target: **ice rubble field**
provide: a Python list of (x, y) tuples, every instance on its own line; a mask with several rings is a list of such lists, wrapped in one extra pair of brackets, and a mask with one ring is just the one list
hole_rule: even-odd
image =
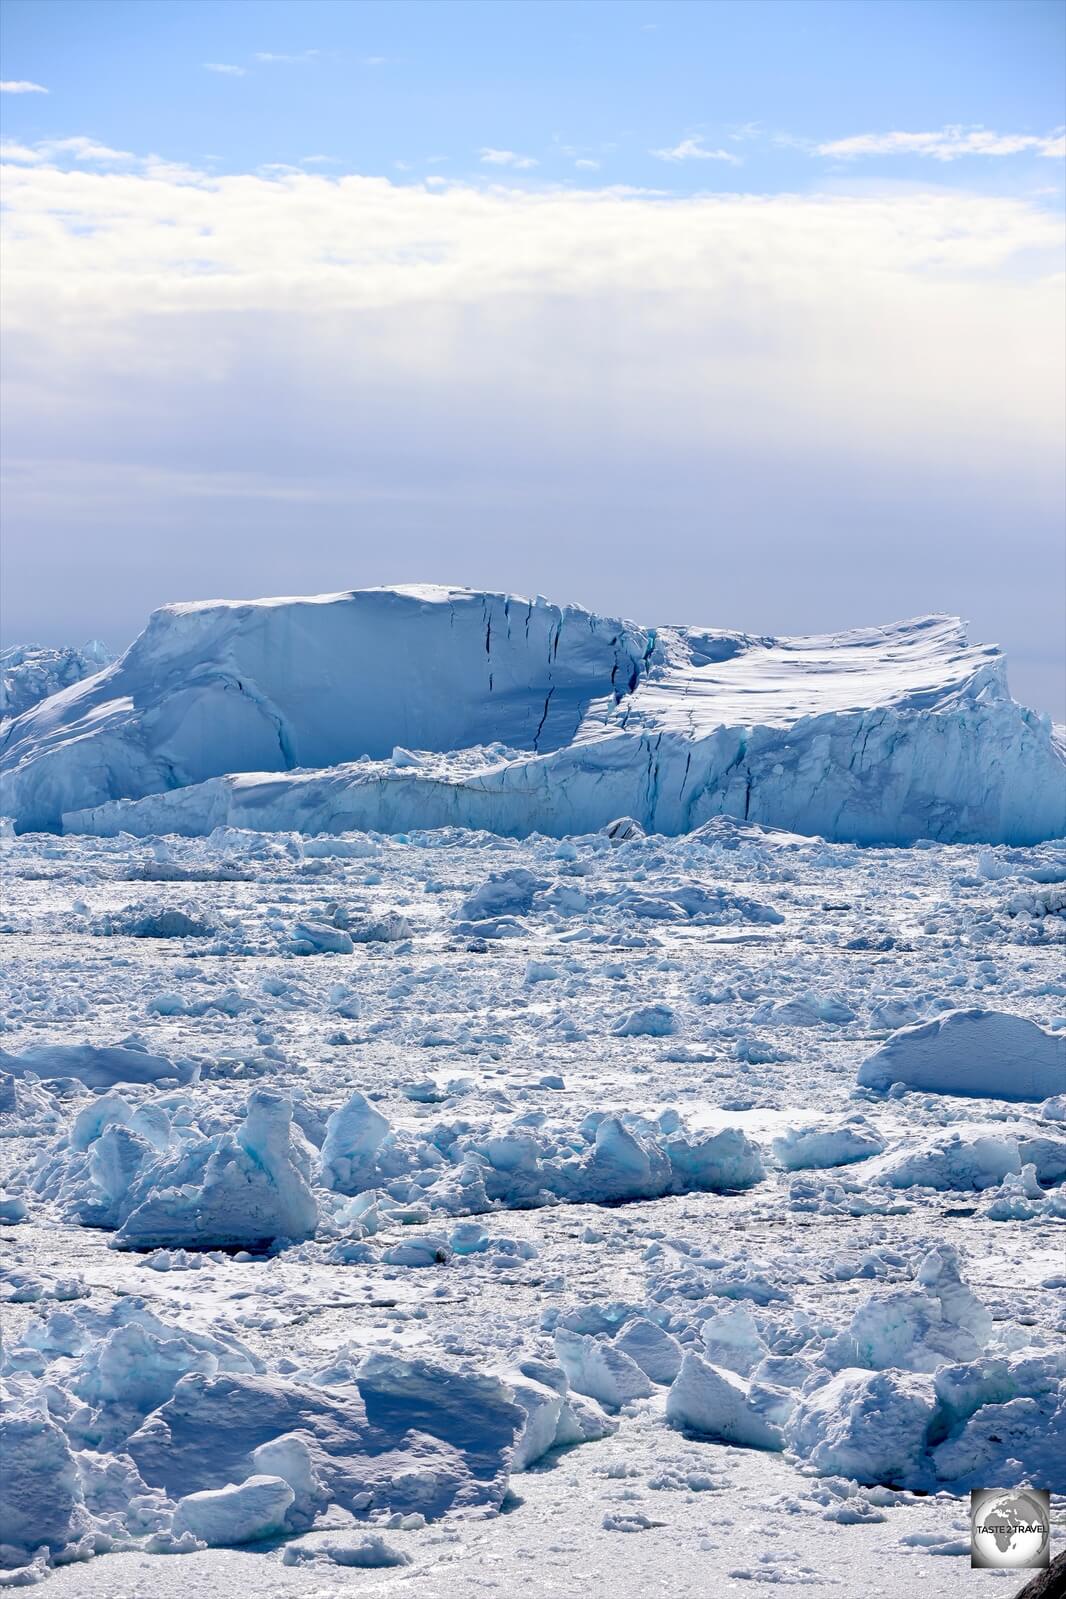
[(645, 836), (637, 826), (520, 841), (466, 829), (318, 836), (222, 828), (202, 838), (10, 834), (3, 840), (5, 1002), (0, 1087), (6, 1257), (1, 1581), (83, 1596), (375, 1593), (403, 1584), (426, 1595), (751, 1592), (774, 1582), (831, 1594), (969, 1594), (968, 1488), (1025, 1482), (1066, 1492), (1064, 932), (1066, 853), (1061, 845), (857, 848), (718, 817), (683, 837)]

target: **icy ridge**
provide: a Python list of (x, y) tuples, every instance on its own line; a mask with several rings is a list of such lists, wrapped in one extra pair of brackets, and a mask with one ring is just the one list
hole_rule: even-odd
[(1030, 843), (1066, 833), (1066, 757), (1049, 721), (1012, 700), (998, 649), (969, 646), (958, 620), (938, 616), (833, 635), (778, 639), (693, 627), (652, 629), (503, 594), (419, 587), (297, 599), (179, 605), (161, 609), (116, 666), (48, 701), (11, 724), (3, 750), (8, 808), (20, 830), (202, 834), (221, 824), (266, 830), (386, 830), (456, 825), (516, 836), (593, 832), (623, 814), (658, 833), (684, 834), (719, 813), (834, 840), (902, 844), (926, 837), (946, 842)]
[(33, 644), (7, 646), (0, 651), (0, 720), (19, 716), (46, 698), (95, 674), (112, 661), (111, 654), (103, 643), (94, 639), (79, 647), (50, 647)]

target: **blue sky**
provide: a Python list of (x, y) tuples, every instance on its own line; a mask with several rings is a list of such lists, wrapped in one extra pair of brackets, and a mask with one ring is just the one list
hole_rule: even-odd
[[(641, 184), (681, 192), (710, 187), (737, 192), (802, 187), (845, 175), (925, 181), (931, 157), (899, 150), (843, 159), (818, 148), (859, 135), (981, 128), (1040, 139), (1062, 128), (1066, 9), (1056, 0), (693, 0), (595, 1), (363, 0), (5, 0), (2, 71), (6, 80), (38, 82), (50, 93), (4, 97), (6, 136), (28, 140), (88, 135), (107, 147), (136, 150), (231, 172), (322, 157), (321, 167), (417, 179), (434, 170), (452, 176), (508, 174), (528, 182)], [(1032, 147), (1008, 159), (966, 154), (939, 164), (938, 181), (1028, 189), (1060, 183)], [(507, 166), (482, 159), (485, 150), (516, 157)]]
[(686, 621), (781, 633), (865, 625), (939, 609), (968, 616), (974, 636), (1006, 646), (1018, 696), (1063, 715), (1063, 242), (1064, 6), (1039, 0), (777, 0), (710, 3), (335, 3), (331, 0), (5, 0), (0, 58), (4, 178), (4, 639), (129, 641), (151, 607), (178, 598), (327, 591), (387, 581), (457, 582), (575, 600), (647, 622)]

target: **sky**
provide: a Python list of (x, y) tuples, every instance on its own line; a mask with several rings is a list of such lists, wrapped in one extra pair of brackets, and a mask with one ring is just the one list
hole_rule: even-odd
[(0, 131), (3, 137), (3, 641), (129, 643), (153, 606), (179, 599), (331, 591), (384, 582), (434, 581), (534, 593), (651, 623), (688, 622), (781, 634), (867, 625), (936, 610), (964, 615), (975, 638), (1004, 645), (1014, 693), (1039, 709), (1066, 715), (1063, 252), (1066, 8), (1055, 0), (535, 0), (366, 0), (6, 0), (0, 16)]

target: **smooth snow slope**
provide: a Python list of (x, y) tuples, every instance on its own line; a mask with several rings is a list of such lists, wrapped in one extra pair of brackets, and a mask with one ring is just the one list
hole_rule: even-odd
[(317, 598), (172, 606), (154, 613), (145, 632), (115, 666), (40, 706), (11, 725), (3, 753), (10, 810), (19, 829), (203, 833), (220, 824), (317, 831), (464, 825), (513, 835), (581, 833), (626, 813), (658, 833), (683, 834), (719, 813), (837, 839), (901, 843), (919, 839), (1024, 843), (1066, 833), (1066, 764), (1048, 721), (1011, 700), (999, 650), (967, 645), (961, 623), (941, 616), (833, 635), (778, 640), (697, 628), (646, 629), (570, 607), (464, 590), (420, 587), (370, 590)]

